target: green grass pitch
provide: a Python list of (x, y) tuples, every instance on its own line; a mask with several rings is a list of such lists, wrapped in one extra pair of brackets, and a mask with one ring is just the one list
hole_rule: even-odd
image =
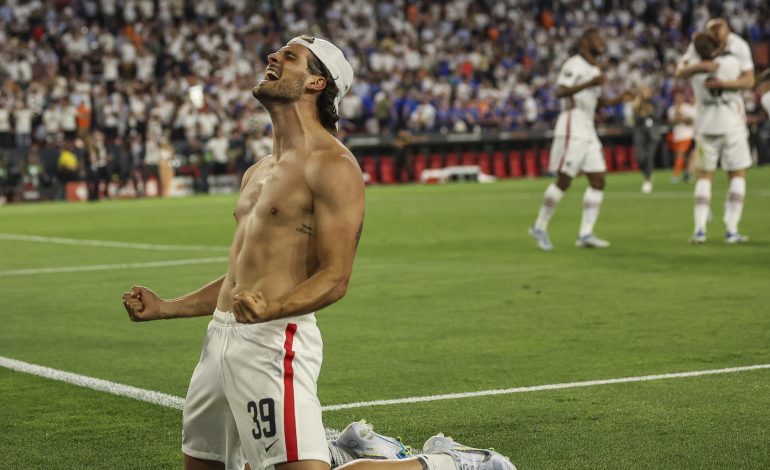
[[(726, 184), (723, 174), (715, 180), (710, 240), (701, 247), (687, 244), (692, 225), (692, 185), (669, 185), (670, 173), (658, 172), (655, 193), (642, 196), (638, 174), (611, 174), (596, 232), (613, 243), (608, 250), (580, 250), (574, 247), (585, 181), (578, 179), (563, 200), (550, 226), (555, 252), (540, 253), (528, 235), (548, 179), (426, 186), (374, 187), (367, 190), (366, 224), (347, 298), (317, 315), (326, 348), (318, 392), (323, 405), (770, 363), (770, 168), (749, 173), (747, 201), (741, 228), (752, 240), (743, 246), (724, 245), (721, 218)], [(398, 435), (414, 447), (439, 430), (468, 445), (492, 447), (509, 456), (519, 469), (718, 468), (770, 468), (770, 369), (740, 373), (325, 412), (325, 425), (339, 429), (352, 420), (367, 418), (382, 433)], [(134, 283), (146, 285), (167, 297), (183, 294), (224, 273), (224, 263), (49, 274), (1, 275), (19, 269), (113, 264), (223, 256), (212, 252), (156, 251), (0, 240), (0, 356), (184, 397), (199, 352), (207, 318), (131, 324), (122, 307), (119, 295)], [(181, 469), (181, 412), (0, 368), (0, 469)], [(234, 195), (179, 199), (103, 202), (96, 204), (47, 204), (11, 205), (0, 208), (0, 232), (81, 239), (227, 247), (232, 236)]]

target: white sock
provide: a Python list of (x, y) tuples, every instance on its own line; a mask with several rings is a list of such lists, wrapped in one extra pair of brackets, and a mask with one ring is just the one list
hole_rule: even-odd
[(333, 469), (341, 466), (350, 462), (356, 459), (351, 453), (344, 449), (339, 447), (332, 441), (328, 441), (328, 446), (330, 455), (331, 467), (329, 468)]
[(547, 230), (548, 224), (558, 205), (564, 194), (564, 193), (555, 183), (551, 183), (546, 189), (541, 207), (537, 218), (534, 227), (539, 230)]
[(583, 202), (583, 209), (579, 234), (582, 237), (593, 233), (593, 229), (598, 217), (602, 201), (603, 201), (603, 191), (588, 187), (584, 193)]
[(697, 180), (694, 193), (695, 200), (694, 213), (694, 221), (695, 225), (694, 229), (695, 233), (701, 231), (706, 232), (706, 226), (709, 213), (711, 198), (711, 189), (712, 185), (710, 180), (703, 178)]
[(424, 454), (417, 456), (423, 463), (427, 470), (458, 470), (458, 467), (453, 458), (447, 454)]
[(735, 177), (730, 180), (727, 198), (725, 205), (724, 221), (728, 232), (733, 233), (738, 233), (738, 225), (741, 219), (746, 191), (746, 181), (744, 177)]

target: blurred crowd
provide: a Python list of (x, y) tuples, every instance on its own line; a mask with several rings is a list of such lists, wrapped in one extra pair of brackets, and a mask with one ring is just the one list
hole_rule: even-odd
[[(674, 67), (693, 31), (701, 29), (710, 16), (726, 16), (733, 30), (751, 42), (770, 41), (770, 4), (765, 0), (731, 0), (710, 4), (692, 1), (622, 0), (588, 0), (572, 1), (510, 0), (389, 1), (359, 0), (320, 1), (176, 0), (5, 0), (0, 8), (0, 147), (29, 147), (69, 141), (84, 155), (83, 168), (99, 166), (98, 142), (105, 142), (120, 150), (130, 166), (132, 151), (140, 161), (157, 161), (164, 146), (173, 145), (174, 153), (203, 162), (223, 162), (221, 147), (206, 145), (216, 137), (243, 141), (239, 156), (244, 166), (270, 152), (270, 119), (250, 93), (264, 69), (266, 56), (295, 35), (310, 34), (330, 38), (344, 50), (357, 74), (352, 90), (340, 103), (341, 133), (461, 132), (483, 128), (548, 128), (559, 112), (554, 79), (585, 24), (600, 25), (607, 39), (605, 92), (610, 96), (627, 87), (649, 86), (664, 107), (684, 85), (673, 78)], [(620, 106), (603, 111), (599, 119), (609, 123), (629, 123), (631, 110)], [(119, 157), (109, 151), (108, 161)]]

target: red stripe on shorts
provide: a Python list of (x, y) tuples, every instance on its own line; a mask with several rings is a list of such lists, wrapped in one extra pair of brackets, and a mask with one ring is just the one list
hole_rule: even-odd
[(557, 171), (559, 173), (561, 173), (562, 167), (567, 154), (569, 143), (571, 128), (571, 108), (568, 112), (568, 119), (566, 127), (565, 145), (561, 159), (560, 159)]
[(292, 350), (294, 337), (297, 329), (297, 324), (289, 323), (286, 329), (286, 336), (284, 346), (285, 351), (284, 364), (284, 437), (286, 449), (287, 462), (298, 461), (298, 451), (296, 429), (294, 392), (294, 381), (293, 360), (296, 353)]

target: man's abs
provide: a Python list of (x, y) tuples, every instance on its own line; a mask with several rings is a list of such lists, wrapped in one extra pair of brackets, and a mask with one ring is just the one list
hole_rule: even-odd
[(311, 276), (316, 271), (318, 264), (315, 248), (315, 221), (311, 194), (305, 183), (301, 173), (301, 166), (282, 161), (256, 170), (242, 189), (236, 207), (235, 214), (237, 226), (230, 252), (228, 271), (218, 299), (218, 308), (225, 311), (231, 310), (233, 296), (243, 291), (260, 292), (269, 300), (281, 297)]

